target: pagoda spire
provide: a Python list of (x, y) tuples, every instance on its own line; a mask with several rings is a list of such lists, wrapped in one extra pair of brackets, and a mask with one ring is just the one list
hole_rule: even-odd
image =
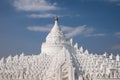
[(53, 27), (49, 33), (48, 34), (46, 38), (46, 41), (42, 44), (42, 48), (41, 49), (42, 53), (48, 53), (48, 55), (54, 55), (54, 52), (56, 54), (57, 53), (64, 47), (65, 47), (67, 43), (66, 42), (65, 36), (62, 31), (58, 24), (58, 16), (55, 17), (55, 22)]
[(61, 29), (58, 24), (58, 16), (55, 17), (55, 22), (53, 27), (50, 32), (46, 38), (46, 42), (47, 42), (50, 43), (48, 42), (53, 43), (65, 43), (66, 42), (65, 37)]
[(55, 19), (55, 21), (58, 21), (58, 16), (56, 16)]
[(53, 27), (51, 31), (52, 32), (57, 32), (61, 31), (60, 27), (58, 25), (58, 16), (55, 17), (55, 22)]

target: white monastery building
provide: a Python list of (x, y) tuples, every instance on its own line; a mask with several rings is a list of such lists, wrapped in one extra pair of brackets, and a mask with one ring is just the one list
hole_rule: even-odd
[(18, 55), (11, 57), (13, 56), (9, 56), (6, 58), (1, 58), (0, 63), (0, 80), (120, 80), (120, 56), (118, 55), (112, 55), (114, 54), (108, 55), (107, 53), (100, 55), (89, 53), (88, 50), (84, 50), (82, 47), (78, 48), (78, 44), (77, 43), (74, 45), (71, 38), (69, 41), (66, 41), (65, 35), (63, 33), (58, 25), (58, 17), (55, 17), (55, 23), (53, 27), (49, 33), (46, 38), (46, 41), (42, 43), (41, 49), (41, 53), (38, 55), (24, 55), (24, 53), (22, 53), (19, 57)]

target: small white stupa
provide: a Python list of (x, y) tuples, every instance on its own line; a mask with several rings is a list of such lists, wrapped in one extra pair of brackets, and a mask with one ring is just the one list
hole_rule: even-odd
[(22, 53), (20, 56), (17, 55), (13, 57), (11, 56), (10, 56), (6, 58), (1, 58), (0, 63), (0, 80), (120, 80), (120, 59), (119, 55), (116, 56), (112, 54), (110, 55), (109, 55), (106, 53), (102, 55), (92, 54), (90, 54), (88, 50), (84, 50), (83, 47), (81, 47), (79, 48), (77, 42), (74, 46), (72, 39), (68, 41), (67, 42), (65, 36), (58, 25), (58, 17), (55, 17), (55, 23), (52, 29), (46, 38), (46, 41), (42, 43), (41, 52), (39, 55), (26, 55)]

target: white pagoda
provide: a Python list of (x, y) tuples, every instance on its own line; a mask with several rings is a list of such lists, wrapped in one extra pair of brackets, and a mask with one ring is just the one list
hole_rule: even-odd
[(11, 57), (13, 56), (9, 56), (6, 58), (1, 58), (0, 63), (0, 80), (120, 80), (120, 59), (119, 55), (112, 55), (114, 54), (109, 55), (106, 53), (100, 55), (89, 53), (88, 50), (84, 50), (83, 47), (78, 48), (78, 44), (77, 43), (74, 45), (71, 38), (69, 41), (66, 41), (65, 35), (63, 33), (58, 25), (58, 17), (55, 18), (55, 23), (52, 29), (46, 38), (46, 41), (42, 43), (41, 52), (39, 55), (24, 55), (24, 53), (22, 53), (19, 57), (18, 55)]

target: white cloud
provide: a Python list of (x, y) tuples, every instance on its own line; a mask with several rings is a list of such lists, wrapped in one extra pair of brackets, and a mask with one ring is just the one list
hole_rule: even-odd
[(81, 26), (74, 28), (66, 34), (66, 37), (69, 38), (77, 35), (80, 34), (84, 33), (84, 32), (86, 29), (86, 25), (82, 25), (84, 26)]
[(104, 1), (115, 2), (120, 2), (120, 0), (106, 0)]
[(120, 44), (116, 44), (118, 45), (114, 45), (112, 48), (112, 50), (120, 50)]
[(28, 15), (28, 17), (35, 18), (51, 18), (57, 16), (54, 14), (47, 13), (43, 14), (34, 14)]
[(115, 4), (119, 6), (120, 6), (120, 0), (104, 0), (104, 1)]
[(120, 32), (116, 32), (115, 35), (119, 35), (120, 37)]
[(56, 3), (51, 3), (45, 0), (13, 0), (14, 2), (14, 7), (19, 10), (28, 11), (43, 11), (56, 10), (59, 8), (57, 6), (56, 8)]
[(38, 32), (36, 31), (42, 32), (46, 32), (50, 31), (51, 27), (50, 28), (48, 24), (47, 26), (31, 26), (27, 27), (28, 30)]
[(103, 33), (102, 33), (99, 33), (95, 34), (88, 34), (85, 36), (90, 37), (102, 37), (108, 35)]
[(116, 37), (120, 38), (120, 32), (116, 32), (115, 35)]
[[(89, 37), (99, 37), (106, 36), (106, 34), (99, 33), (97, 34), (94, 33), (94, 29), (86, 26), (86, 25), (76, 27), (72, 27), (60, 25), (60, 27), (61, 27), (63, 32), (65, 33), (66, 37), (66, 38), (70, 38), (81, 34), (84, 36)], [(47, 32), (49, 32), (50, 31), (52, 27), (50, 27), (54, 25), (48, 24), (50, 25), (42, 26), (31, 26), (27, 27), (28, 30), (33, 31)]]
[(69, 32), (73, 30), (74, 28), (68, 26), (60, 25), (60, 27), (61, 27), (63, 32)]
[[(56, 16), (63, 17), (67, 16), (68, 17), (72, 17), (71, 15), (62, 15), (58, 14), (60, 15), (51, 13), (43, 12), (45, 13), (33, 14), (27, 15), (28, 17), (33, 18), (52, 18)], [(79, 17), (81, 15), (76, 14), (74, 17)]]
[(120, 3), (116, 4), (119, 6), (120, 6)]

